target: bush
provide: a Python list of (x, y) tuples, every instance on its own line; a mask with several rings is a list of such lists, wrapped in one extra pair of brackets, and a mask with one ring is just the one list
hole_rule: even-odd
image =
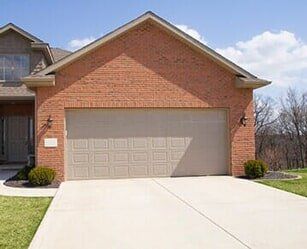
[(31, 170), (28, 176), (29, 180), (29, 181), (32, 185), (39, 186), (43, 186), (51, 184), (54, 179), (56, 174), (54, 170), (50, 168), (41, 166), (37, 167), (36, 167)]
[(268, 171), (268, 167), (263, 161), (259, 160), (250, 160), (244, 163), (245, 175), (252, 179), (259, 178), (259, 177), (263, 177), (266, 172)]

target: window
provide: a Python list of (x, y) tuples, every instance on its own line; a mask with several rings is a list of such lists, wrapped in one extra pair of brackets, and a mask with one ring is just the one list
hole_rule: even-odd
[(29, 75), (30, 68), (29, 61), (29, 56), (27, 55), (7, 55), (9, 54), (2, 55), (0, 53), (0, 81), (15, 81), (20, 79), (25, 76)]

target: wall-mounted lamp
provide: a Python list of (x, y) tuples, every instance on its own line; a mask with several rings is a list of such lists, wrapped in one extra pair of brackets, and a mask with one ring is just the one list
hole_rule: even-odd
[(245, 127), (247, 123), (248, 118), (247, 118), (245, 114), (241, 117), (240, 121), (241, 125), (243, 125)]
[(52, 120), (51, 116), (50, 114), (47, 120), (46, 124), (48, 128), (51, 128), (53, 122), (53, 118)]

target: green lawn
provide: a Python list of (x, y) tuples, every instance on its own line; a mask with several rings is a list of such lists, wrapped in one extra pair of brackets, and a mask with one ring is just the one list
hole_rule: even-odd
[(0, 196), (0, 249), (4, 248), (7, 249), (11, 248), (13, 249), (28, 248), (29, 245), (44, 215), (51, 201), (51, 198), (43, 198), (21, 197), (10, 197)]
[(294, 180), (281, 181), (277, 180), (261, 180), (257, 181), (257, 182), (270, 186), (280, 189), (290, 192), (307, 197), (307, 168), (303, 168), (305, 169), (296, 170), (292, 170), (286, 171), (292, 174), (294, 174), (302, 176), (302, 179)]

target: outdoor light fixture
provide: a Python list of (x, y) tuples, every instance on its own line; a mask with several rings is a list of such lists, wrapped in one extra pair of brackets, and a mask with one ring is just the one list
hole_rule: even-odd
[(241, 117), (240, 122), (244, 127), (245, 127), (247, 123), (247, 116), (246, 118), (245, 114)]
[(47, 120), (47, 124), (46, 124), (48, 128), (51, 128), (53, 122), (53, 118), (52, 120), (51, 116), (50, 114)]

